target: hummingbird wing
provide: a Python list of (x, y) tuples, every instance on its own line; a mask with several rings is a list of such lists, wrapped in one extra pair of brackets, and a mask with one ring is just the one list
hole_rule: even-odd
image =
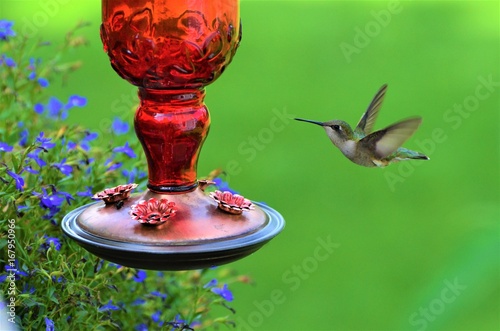
[(388, 86), (385, 83), (379, 90), (376, 94), (365, 112), (359, 121), (355, 129), (355, 133), (367, 135), (371, 133), (374, 124), (378, 115), (380, 109)]
[(381, 130), (372, 133), (360, 140), (361, 145), (374, 153), (375, 157), (382, 159), (390, 155), (403, 145), (404, 142), (411, 137), (418, 128), (422, 121), (420, 117), (415, 118), (411, 118), (394, 124)]

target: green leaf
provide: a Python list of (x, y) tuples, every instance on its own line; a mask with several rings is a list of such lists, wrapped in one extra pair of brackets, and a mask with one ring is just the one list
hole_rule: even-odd
[(23, 305), (24, 305), (29, 308), (34, 307), (40, 306), (44, 306), (46, 305), (42, 303), (35, 300), (31, 297), (25, 297), (27, 298), (23, 300)]
[(21, 169), (18, 169), (19, 165), (19, 161), (17, 156), (16, 153), (11, 153), (11, 161), (13, 166), (13, 170), (16, 172), (19, 172), (17, 171)]

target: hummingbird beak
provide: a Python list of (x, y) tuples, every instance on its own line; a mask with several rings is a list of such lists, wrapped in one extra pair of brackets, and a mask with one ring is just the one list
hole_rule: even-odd
[(323, 122), (316, 121), (310, 120), (299, 118), (294, 118), (295, 120), (300, 121), (311, 123), (318, 125), (323, 126)]

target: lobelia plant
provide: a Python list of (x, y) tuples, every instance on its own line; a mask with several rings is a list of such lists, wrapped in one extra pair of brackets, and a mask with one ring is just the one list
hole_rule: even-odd
[[(176, 272), (163, 272), (139, 270), (118, 265), (103, 260), (89, 253), (72, 241), (63, 236), (59, 224), (64, 215), (72, 209), (90, 202), (96, 192), (125, 183), (138, 183), (136, 190), (144, 190), (146, 186), (146, 162), (140, 150), (138, 141), (132, 135), (129, 124), (116, 117), (108, 131), (97, 134), (77, 125), (64, 123), (69, 114), (87, 105), (86, 97), (75, 94), (64, 100), (50, 94), (50, 87), (60, 75), (64, 77), (81, 66), (81, 62), (61, 63), (61, 59), (67, 51), (86, 44), (85, 38), (75, 35), (77, 31), (88, 24), (80, 23), (66, 37), (51, 59), (41, 59), (35, 56), (40, 47), (54, 47), (47, 42), (37, 42), (16, 34), (13, 23), (7, 20), (0, 20), (0, 206), (2, 214), (0, 221), (0, 280), (1, 308), (7, 312), (0, 317), (0, 325), (16, 324), (18, 328), (25, 330), (48, 330), (191, 330), (217, 328), (222, 325), (235, 325), (230, 316), (235, 312), (229, 305), (234, 298), (227, 285), (237, 282), (249, 282), (249, 277), (236, 275), (234, 271), (224, 268)], [(222, 179), (216, 179), (219, 189), (227, 189)], [(8, 322), (1, 324), (5, 316)]]

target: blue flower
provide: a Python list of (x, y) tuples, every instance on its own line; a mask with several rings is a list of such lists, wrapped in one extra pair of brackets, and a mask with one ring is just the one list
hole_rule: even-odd
[(7, 170), (6, 173), (11, 177), (14, 179), (16, 187), (17, 190), (22, 191), (23, 191), (23, 187), (25, 183), (23, 177), (9, 170)]
[(108, 167), (107, 171), (113, 171), (121, 167), (122, 165), (122, 163), (120, 162), (113, 162), (113, 160), (112, 159), (108, 159), (105, 163), (106, 166), (110, 164), (110, 163), (112, 164)]
[(230, 188), (227, 182), (223, 181), (221, 178), (217, 177), (218, 178), (214, 178), (213, 180), (219, 191), (228, 191), (232, 193), (233, 194), (238, 194), (238, 192)]
[(24, 211), (25, 210), (29, 209), (29, 207), (24, 205), (17, 205), (17, 211), (20, 212)]
[(139, 179), (146, 177), (146, 173), (142, 171), (138, 171), (138, 169), (134, 167), (131, 171), (125, 170), (127, 169), (122, 170), (122, 175), (127, 179), (125, 180), (129, 183), (133, 183), (136, 182), (136, 178)]
[(45, 88), (49, 86), (49, 83), (47, 79), (45, 78), (40, 78), (37, 80), (39, 84), (42, 88)]
[(160, 319), (161, 315), (161, 311), (159, 310), (155, 312), (151, 317), (152, 320), (160, 326), (164, 325), (163, 324), (163, 323)]
[[(42, 104), (38, 103), (34, 105), (34, 111), (39, 114), (43, 113), (46, 108), (48, 111), (47, 117), (54, 119), (58, 119), (59, 118), (63, 120), (68, 117), (68, 110), (74, 107), (83, 107), (86, 103), (86, 98), (75, 95), (69, 97), (69, 100), (65, 106), (58, 98), (53, 96), (49, 98), (49, 100), (46, 106)], [(47, 87), (50, 83), (44, 78), (39, 78), (38, 81), (41, 87)]]
[(203, 287), (203, 288), (207, 288), (216, 286), (217, 284), (217, 280), (215, 279), (210, 280), (207, 284), (206, 283)]
[(30, 284), (25, 283), (23, 287), (22, 292), (24, 294), (30, 294), (30, 295), (35, 293), (36, 289), (32, 286), (28, 285)]
[(32, 57), (29, 60), (29, 64), (28, 69), (32, 71), (36, 70), (37, 65), (41, 63), (41, 59), (40, 58), (36, 59)]
[(21, 131), (20, 136), (19, 145), (23, 147), (25, 147), (27, 144), (27, 140), (29, 135), (29, 131), (27, 129), (23, 129), (25, 130)]
[(58, 119), (59, 117), (63, 119), (67, 118), (67, 110), (63, 108), (63, 104), (60, 100), (55, 97), (50, 97), (50, 98), (47, 105), (48, 112), (48, 116), (53, 119)]
[(143, 305), (145, 302), (146, 304), (146, 300), (139, 298), (135, 300), (130, 304), (133, 306)]
[(42, 150), (39, 149), (27, 154), (27, 158), (35, 161), (39, 167), (43, 167), (48, 164), (45, 161), (39, 157), (39, 155)]
[(94, 268), (94, 269), (96, 273), (99, 272), (104, 264), (105, 261), (101, 259), (100, 258)]
[(88, 142), (84, 140), (82, 140), (80, 144), (80, 146), (83, 150), (88, 152), (90, 150), (90, 146)]
[(7, 278), (8, 277), (14, 276), (15, 280), (19, 280), (21, 277), (25, 277), (29, 275), (28, 274), (22, 270), (19, 269), (19, 268), (18, 259), (14, 260), (14, 266), (7, 264), (4, 266), (5, 274), (0, 275), (0, 282), (4, 282)]
[(40, 172), (32, 168), (32, 167), (28, 165), (23, 168), (23, 169), (28, 172), (32, 174), (38, 175), (39, 173), (40, 175)]
[(86, 134), (86, 135), (83, 139), (83, 140), (88, 141), (92, 141), (98, 138), (98, 136), (99, 136), (97, 132), (91, 132), (87, 131)]
[(66, 176), (67, 176), (71, 175), (73, 171), (73, 167), (72, 166), (65, 163), (66, 162), (66, 158), (64, 158), (61, 162), (57, 163), (53, 163), (52, 166), (56, 168), (63, 174)]
[(42, 193), (35, 192), (31, 193), (39, 198), (40, 198), (40, 206), (44, 209), (59, 209), (62, 205), (65, 200), (65, 198), (60, 196), (56, 194), (48, 194), (46, 189), (42, 187)]
[(46, 317), (45, 316), (46, 331), (55, 331), (55, 329), (54, 322), (50, 319)]
[(5, 60), (5, 64), (10, 67), (16, 67), (17, 65), (15, 61), (16, 60), (14, 60), (11, 58), (6, 57)]
[(194, 321), (188, 326), (193, 329), (194, 329), (195, 326), (200, 326), (203, 324), (199, 321)]
[(4, 55), (3, 54), (0, 60), (0, 64), (2, 64), (3, 63), (9, 67), (16, 67), (17, 65), (14, 59), (11, 58)]
[(28, 76), (29, 81), (30, 80), (34, 80), (36, 78), (36, 74), (33, 70)]
[(36, 139), (36, 143), (40, 145), (36, 147), (38, 148), (38, 149), (32, 152), (27, 155), (27, 158), (35, 161), (38, 165), (38, 166), (43, 167), (48, 164), (45, 161), (39, 157), (39, 155), (42, 150), (46, 152), (50, 149), (55, 148), (56, 144), (51, 142), (51, 138), (44, 138), (44, 132), (40, 132), (39, 136)]
[(73, 107), (83, 107), (86, 105), (87, 101), (88, 100), (84, 97), (76, 95), (71, 95), (73, 96), (70, 96), (66, 105), (65, 106), (66, 109), (69, 109)]
[(13, 146), (11, 146), (4, 142), (0, 142), (0, 153), (1, 151), (6, 152), (11, 152), (13, 150)]
[(228, 288), (226, 283), (225, 285), (224, 283), (223, 288), (212, 288), (211, 291), (216, 294), (221, 296), (221, 297), (227, 301), (231, 301), (233, 300), (233, 296), (231, 291)]
[(174, 330), (178, 328), (184, 328), (186, 325), (186, 321), (181, 319), (179, 314), (178, 313), (175, 317), (174, 321), (173, 321), (166, 323), (173, 327)]
[(28, 67), (29, 70), (35, 70), (36, 68), (36, 59), (32, 57), (29, 59), (29, 63), (30, 63)]
[(57, 276), (52, 276), (51, 279), (53, 283), (61, 283), (65, 282), (65, 278), (63, 276), (55, 277)]
[(136, 331), (148, 331), (148, 328), (146, 324), (142, 323), (142, 324), (137, 325), (135, 328)]
[(130, 126), (127, 122), (119, 120), (121, 119), (117, 117), (116, 116), (112, 124), (112, 131), (117, 135), (122, 135), (128, 133)]
[(133, 279), (133, 281), (141, 283), (146, 279), (147, 275), (147, 273), (143, 270), (137, 270), (137, 272), (132, 279)]
[(120, 310), (120, 307), (116, 306), (112, 304), (112, 300), (110, 299), (108, 303), (102, 306), (97, 310), (100, 312), (102, 312), (114, 310)]
[(52, 194), (48, 194), (47, 190), (44, 188), (42, 188), (42, 193), (34, 192), (32, 194), (40, 199), (40, 206), (41, 208), (49, 210), (49, 213), (43, 218), (50, 219), (56, 214), (60, 211), (62, 205), (65, 201), (69, 204), (71, 204), (71, 200), (75, 200), (69, 193), (61, 191), (56, 191), (54, 187), (52, 187)]
[(151, 295), (161, 298), (163, 302), (167, 297), (167, 294), (162, 293), (158, 291), (153, 291), (152, 290)]
[(38, 147), (44, 150), (47, 150), (55, 147), (56, 145), (55, 143), (49, 142), (53, 139), (49, 138), (44, 138), (44, 132), (40, 132), (39, 136), (36, 139), (36, 143), (38, 143), (41, 145)]
[(53, 194), (56, 194), (65, 198), (65, 199), (69, 206), (70, 204), (71, 206), (71, 200), (75, 200), (73, 196), (69, 193), (62, 191), (56, 191), (54, 187), (53, 190)]
[(67, 145), (68, 150), (72, 150), (77, 148), (78, 146), (85, 151), (89, 151), (90, 149), (90, 141), (92, 141), (98, 138), (98, 133), (94, 133), (90, 132), (86, 131), (88, 132), (85, 132), (85, 137), (78, 143), (72, 141), (68, 141)]
[(45, 240), (45, 242), (41, 244), (41, 246), (40, 247), (46, 251), (47, 250), (51, 247), (52, 243), (57, 252), (58, 251), (61, 249), (61, 243), (59, 238), (53, 237), (49, 237), (46, 235), (42, 236)]
[(17, 36), (14, 30), (12, 30), (12, 25), (13, 27), (14, 22), (2, 19), (1, 21), (0, 19), (0, 40), (8, 40), (10, 36), (11, 37)]
[(132, 149), (130, 147), (128, 142), (126, 142), (124, 146), (117, 147), (113, 149), (113, 152), (118, 153), (123, 153), (127, 155), (127, 156), (131, 158), (135, 158), (136, 156), (136, 155)]
[(81, 191), (76, 193), (77, 196), (86, 197), (92, 197), (93, 195), (92, 191), (92, 187), (90, 186), (86, 186), (86, 190), (85, 191)]
[(80, 146), (83, 150), (88, 151), (90, 150), (90, 146), (89, 142), (94, 140), (98, 138), (98, 133), (94, 132), (95, 133), (90, 132), (86, 132), (86, 136), (84, 137), (80, 143)]
[(67, 149), (69, 150), (73, 150), (77, 148), (78, 144), (74, 142), (70, 141), (68, 141), (66, 147), (67, 145)]
[(44, 105), (40, 103), (36, 103), (33, 108), (36, 113), (41, 114), (43, 113), (45, 109)]

